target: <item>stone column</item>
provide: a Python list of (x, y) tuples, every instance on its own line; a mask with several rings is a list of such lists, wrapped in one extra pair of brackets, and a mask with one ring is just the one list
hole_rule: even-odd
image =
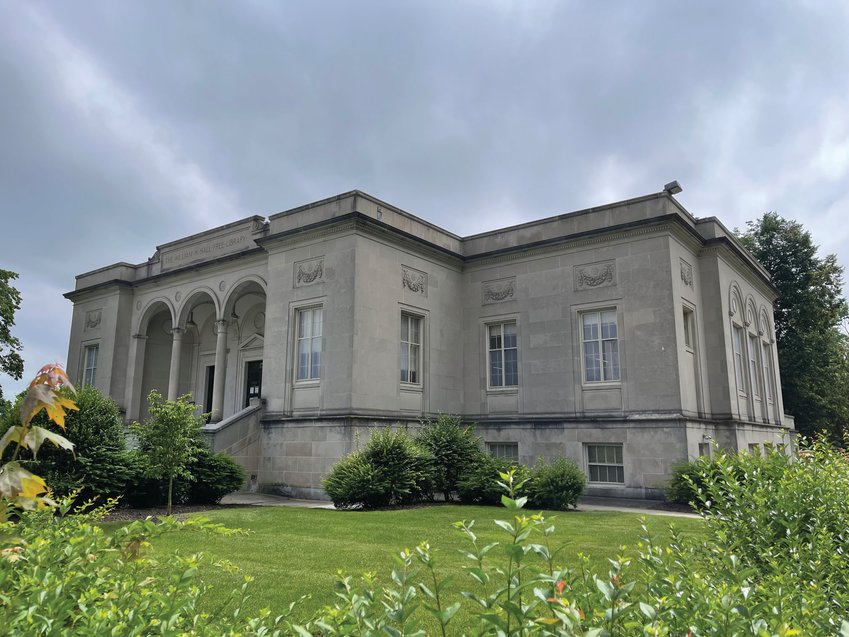
[(178, 327), (172, 328), (172, 347), (169, 378), (168, 393), (168, 400), (176, 400), (178, 396), (178, 389), (182, 348), (182, 340), (183, 330)]
[(216, 321), (216, 328), (217, 338), (213, 386), (212, 409), (210, 420), (212, 422), (218, 422), (222, 420), (223, 416), (223, 409), (225, 384), (227, 349), (227, 321), (223, 319)]

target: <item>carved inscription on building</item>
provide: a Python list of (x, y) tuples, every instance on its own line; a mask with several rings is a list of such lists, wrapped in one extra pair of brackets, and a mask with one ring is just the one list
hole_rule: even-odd
[(574, 268), (574, 288), (576, 291), (611, 286), (616, 285), (616, 274), (615, 261), (607, 261), (598, 263), (576, 266)]
[(402, 288), (423, 296), (427, 297), (427, 274), (418, 270), (402, 265), (401, 281)]
[(294, 274), (294, 287), (301, 287), (310, 285), (324, 281), (324, 256), (298, 262), (295, 263)]
[(86, 312), (85, 318), (85, 322), (84, 331), (89, 331), (99, 329), (101, 325), (102, 317), (102, 309), (97, 309)]
[(482, 294), (483, 304), (491, 304), (515, 300), (516, 290), (516, 280), (514, 276), (506, 279), (482, 282)]
[(212, 259), (255, 246), (251, 236), (251, 229), (247, 229), (240, 232), (213, 238), (186, 245), (163, 249), (160, 256), (162, 270), (169, 270), (193, 263)]
[(681, 281), (687, 286), (694, 289), (693, 269), (691, 264), (680, 258), (680, 273)]

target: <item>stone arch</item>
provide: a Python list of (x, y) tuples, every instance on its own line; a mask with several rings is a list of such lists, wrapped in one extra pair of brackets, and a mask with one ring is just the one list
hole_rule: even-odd
[(229, 318), (233, 311), (238, 298), (239, 293), (252, 288), (256, 291), (257, 287), (261, 290), (263, 295), (267, 295), (267, 282), (260, 276), (251, 274), (243, 277), (234, 282), (226, 292), (224, 301), (222, 305), (222, 312), (219, 316), (222, 318)]
[(749, 330), (757, 332), (758, 326), (758, 314), (755, 301), (753, 296), (750, 293), (745, 300), (745, 310), (744, 321)]
[(210, 300), (214, 308), (214, 315), (218, 318), (221, 314), (220, 310), (221, 306), (219, 298), (212, 288), (203, 285), (195, 288), (188, 294), (175, 315), (178, 317), (177, 325), (181, 327), (185, 328), (189, 313), (196, 307), (201, 304), (196, 302), (205, 296)]
[(736, 281), (732, 281), (729, 288), (729, 316), (734, 317), (740, 315), (743, 311), (742, 293), (741, 293), (740, 288)]
[(164, 305), (168, 309), (173, 325), (176, 315), (175, 309), (171, 301), (166, 297), (157, 297), (147, 302), (140, 312), (134, 333), (137, 335), (145, 335), (150, 321), (153, 316), (160, 311), (153, 308), (158, 304)]
[(235, 392), (232, 398), (232, 410), (236, 411), (246, 406), (252, 398), (259, 398), (261, 393), (264, 352), (265, 317), (267, 293), (266, 281), (262, 277), (255, 275), (247, 275), (234, 282), (227, 292), (222, 308), (222, 320), (226, 322), (231, 345), (228, 377), (232, 379), (230, 385)]
[(764, 341), (773, 342), (773, 331), (771, 326), (772, 324), (769, 317), (769, 314), (766, 307), (762, 305), (759, 314), (759, 332)]

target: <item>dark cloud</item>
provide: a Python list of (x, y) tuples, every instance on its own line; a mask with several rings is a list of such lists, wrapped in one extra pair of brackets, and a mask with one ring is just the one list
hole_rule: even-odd
[(70, 304), (52, 291), (72, 289), (74, 274), (119, 260), (142, 261), (161, 243), (250, 214), (266, 214), (358, 187), (458, 233), (465, 234), (653, 191), (675, 177), (686, 187), (679, 199), (698, 216), (717, 215), (729, 226), (740, 226), (769, 208), (804, 222), (827, 251), (843, 250), (849, 206), (849, 16), (843, 3), (501, 2), (348, 2), (14, 3), (0, 0), (0, 184), (3, 266), (21, 271), (25, 305), (17, 331), (25, 340), (29, 374), (51, 352), (64, 353)]

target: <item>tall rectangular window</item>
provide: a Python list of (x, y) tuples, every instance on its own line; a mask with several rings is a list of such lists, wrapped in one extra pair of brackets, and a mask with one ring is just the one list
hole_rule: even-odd
[(421, 384), (420, 370), (421, 366), (422, 318), (405, 313), (401, 314), (401, 351), (400, 378), (401, 382), (416, 384)]
[(84, 356), (83, 386), (91, 386), (95, 385), (96, 379), (96, 373), (98, 361), (99, 345), (93, 345), (85, 346)]
[(620, 375), (617, 317), (615, 309), (581, 313), (582, 339), (584, 378), (585, 382), (619, 381)]
[(773, 401), (773, 379), (770, 366), (771, 350), (769, 343), (763, 343), (762, 348), (762, 357), (764, 385), (766, 396), (769, 401)]
[(624, 484), (623, 444), (586, 444), (588, 474), (590, 482), (611, 483)]
[(739, 392), (745, 393), (746, 389), (745, 382), (743, 360), (743, 328), (734, 324), (732, 327), (732, 340), (736, 385)]
[(297, 315), (298, 322), (297, 345), (297, 380), (320, 380), (323, 325), (323, 309), (319, 307), (298, 310)]
[(505, 323), (488, 326), (489, 350), (489, 382), (491, 387), (510, 387), (518, 385), (517, 328), (516, 323)]
[(754, 397), (759, 397), (760, 393), (760, 371), (757, 358), (759, 349), (759, 340), (757, 336), (749, 335), (749, 357), (752, 393)]
[(695, 327), (694, 314), (693, 310), (687, 307), (683, 307), (684, 342), (685, 347), (689, 349), (694, 349), (695, 345)]

